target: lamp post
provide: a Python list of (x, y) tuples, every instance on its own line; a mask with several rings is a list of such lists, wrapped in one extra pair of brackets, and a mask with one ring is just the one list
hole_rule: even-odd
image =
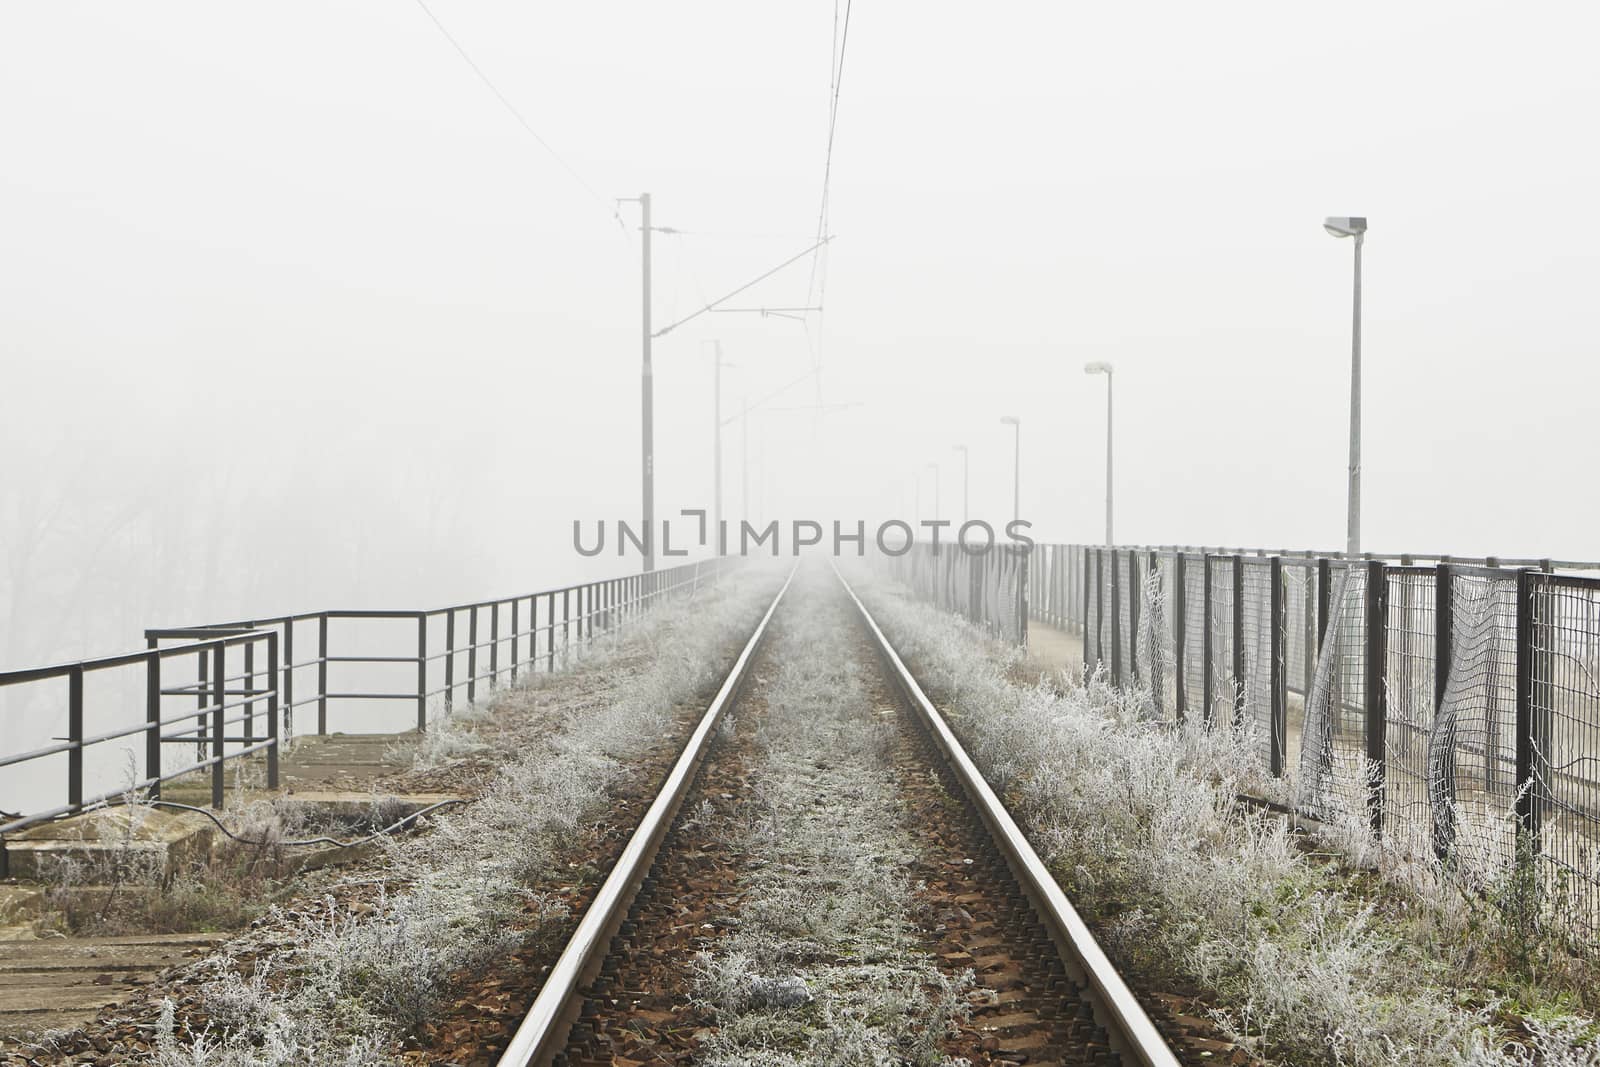
[(730, 368), (736, 365), (723, 361), (721, 340), (713, 340), (712, 344), (714, 351), (714, 490), (713, 537), (717, 555), (722, 555), (724, 550), (721, 536), (723, 511), (722, 438), (723, 419), (721, 414), (722, 392), (722, 370), (726, 367)]
[(1105, 498), (1105, 544), (1110, 547), (1113, 543), (1113, 365), (1105, 361), (1094, 361), (1085, 365), (1084, 370), (1087, 375), (1104, 374), (1107, 378), (1106, 455)]
[(1327, 217), (1324, 224), (1325, 231), (1337, 238), (1354, 237), (1351, 381), (1347, 518), (1347, 559), (1357, 559), (1360, 553), (1360, 534), (1361, 404), (1361, 276), (1362, 252), (1367, 223), (1366, 217)]
[(970, 458), (968, 446), (964, 445), (954, 445), (954, 451), (961, 453), (963, 460), (963, 469), (962, 522), (963, 526), (969, 519)]
[(1006, 415), (1000, 419), (1002, 424), (1012, 426), (1014, 430), (1014, 520), (1020, 520), (1020, 420), (1017, 416)]

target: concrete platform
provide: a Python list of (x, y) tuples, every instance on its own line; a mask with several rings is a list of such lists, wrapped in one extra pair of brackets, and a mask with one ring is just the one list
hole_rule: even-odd
[(70, 859), (86, 865), (91, 881), (109, 882), (116, 873), (135, 882), (150, 882), (169, 876), (188, 864), (208, 858), (215, 826), (203, 816), (194, 813), (137, 807), (101, 809), (29, 828), (6, 839), (5, 844), (10, 877), (44, 881), (52, 878), (54, 864)]
[[(375, 779), (410, 769), (418, 738), (414, 730), (401, 733), (304, 735), (294, 738), (280, 757), (279, 778), (281, 791), (295, 794), (303, 790), (350, 791), (366, 790)], [(224, 802), (230, 804), (242, 785), (245, 794), (266, 793), (266, 764), (263, 756), (258, 755), (229, 763), (224, 777)], [(199, 806), (209, 806), (212, 797), (210, 771), (203, 771), (173, 779), (162, 786), (163, 799)]]
[(51, 939), (0, 943), (0, 1036), (16, 1038), (48, 1029), (72, 1026), (92, 1019), (100, 1008), (120, 1002), (136, 989), (153, 981), (162, 970), (208, 954), (224, 935), (207, 933), (75, 939)]

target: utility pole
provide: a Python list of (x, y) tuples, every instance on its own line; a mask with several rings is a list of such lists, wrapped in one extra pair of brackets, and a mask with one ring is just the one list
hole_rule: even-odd
[(721, 374), (723, 365), (721, 341), (716, 339), (713, 343), (714, 349), (714, 423), (715, 427), (714, 444), (714, 492), (713, 541), (716, 546), (716, 554), (721, 556), (723, 548), (720, 537), (722, 514), (722, 453)]
[(964, 525), (969, 519), (970, 458), (968, 446), (964, 445), (954, 445), (954, 450), (960, 452), (963, 457), (963, 485), (962, 508), (962, 524)]
[(639, 198), (642, 222), (642, 359), (641, 382), (642, 412), (642, 517), (645, 534), (644, 572), (655, 570), (653, 438), (653, 404), (651, 264), (651, 206), (649, 193), (641, 193)]
[(749, 516), (749, 493), (748, 434), (750, 406), (747, 395), (743, 401), (743, 412), (741, 430), (741, 502), (742, 520), (747, 523)]

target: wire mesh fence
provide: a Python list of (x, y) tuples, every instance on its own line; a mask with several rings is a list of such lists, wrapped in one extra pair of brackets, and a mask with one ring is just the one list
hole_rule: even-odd
[(881, 554), (890, 573), (923, 599), (947, 610), (956, 612), (1003, 639), (1019, 644), (1027, 643), (1030, 552), (1021, 547), (996, 545), (983, 552), (972, 552), (956, 546), (914, 542), (900, 552)]
[[(1057, 594), (1049, 624), (1084, 633), (1084, 670), (1104, 670), (1114, 684), (1145, 693), (1152, 716), (1170, 722), (1238, 723), (1265, 771), (1283, 778), (1299, 812), (1328, 822), (1369, 825), (1386, 848), (1440, 861), (1481, 889), (1532, 870), (1544, 906), (1586, 936), (1600, 935), (1600, 575), (1556, 572), (1552, 561), (1454, 561), (1438, 557), (1387, 557), (1349, 561), (1327, 554), (1050, 546), (1055, 587), (1077, 593)], [(1563, 564), (1567, 571), (1600, 571), (1600, 564)]]

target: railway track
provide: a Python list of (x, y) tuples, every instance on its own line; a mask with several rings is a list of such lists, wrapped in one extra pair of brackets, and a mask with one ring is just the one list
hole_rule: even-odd
[(791, 575), (770, 605), (549, 976), (499, 1063), (521, 1065), (868, 1062), (1176, 1065), (1176, 1058), (1024, 837), (844, 578), (819, 570)]

